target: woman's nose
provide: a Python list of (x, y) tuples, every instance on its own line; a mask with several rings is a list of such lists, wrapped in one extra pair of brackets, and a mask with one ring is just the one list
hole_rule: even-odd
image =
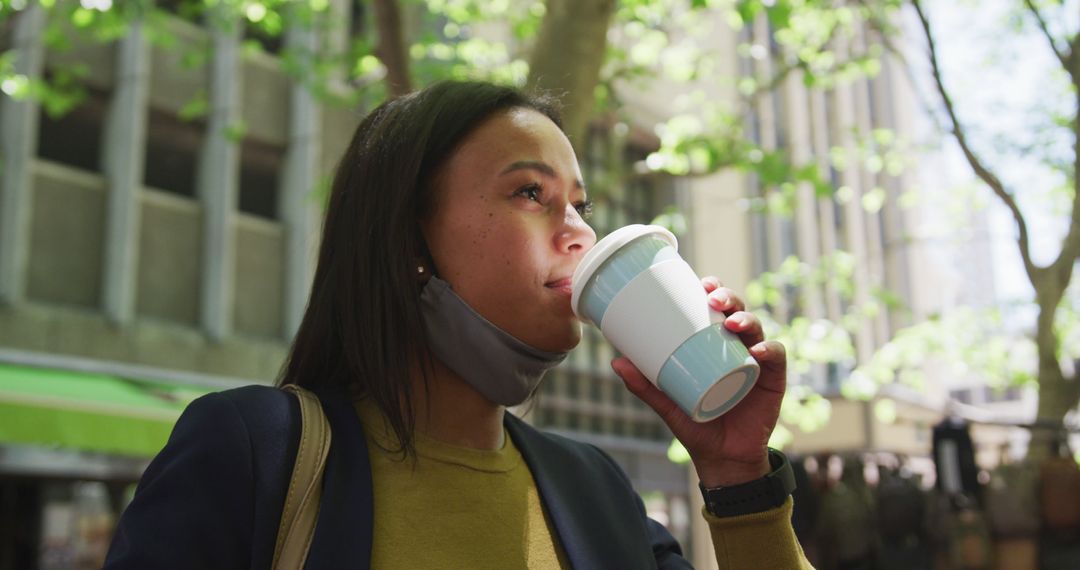
[(568, 205), (566, 215), (563, 223), (555, 237), (556, 247), (561, 252), (582, 254), (590, 249), (597, 241), (595, 232), (584, 220), (573, 205)]

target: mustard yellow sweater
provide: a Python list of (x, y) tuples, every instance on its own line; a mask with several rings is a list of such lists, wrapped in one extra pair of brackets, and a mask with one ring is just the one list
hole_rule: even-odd
[[(545, 511), (528, 466), (507, 434), (503, 449), (488, 451), (452, 446), (420, 433), (415, 433), (416, 462), (393, 452), (397, 444), (377, 407), (362, 399), (355, 405), (365, 429), (372, 469), (374, 512), (372, 568), (385, 569), (450, 568), (519, 568), (542, 569), (571, 568)], [(791, 499), (784, 506), (773, 511), (740, 517), (716, 518), (702, 511), (710, 527), (720, 568), (808, 568), (790, 525)], [(379, 499), (392, 497), (393, 508), (380, 508)]]

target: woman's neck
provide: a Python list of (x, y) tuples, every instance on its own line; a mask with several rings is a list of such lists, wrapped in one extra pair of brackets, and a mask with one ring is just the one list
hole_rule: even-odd
[(503, 424), (505, 408), (488, 400), (456, 373), (433, 357), (429, 376), (428, 393), (424, 389), (423, 376), (418, 365), (413, 367), (411, 378), (413, 393), (413, 408), (417, 431), (442, 442), (463, 447), (486, 450), (494, 450), (503, 448), (505, 438)]

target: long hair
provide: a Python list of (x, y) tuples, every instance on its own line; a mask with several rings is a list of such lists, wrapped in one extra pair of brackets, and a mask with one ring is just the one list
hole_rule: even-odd
[[(332, 388), (367, 397), (383, 411), (405, 455), (413, 455), (413, 391), (409, 380), (411, 364), (430, 359), (420, 307), (421, 283), (417, 280), (417, 261), (430, 258), (419, 227), (438, 206), (438, 171), (469, 133), (494, 113), (512, 108), (528, 108), (543, 113), (562, 128), (556, 104), (548, 97), (528, 95), (512, 88), (485, 83), (448, 81), (384, 102), (362, 120), (337, 167), (329, 197), (316, 270), (307, 307), (279, 379), (279, 385), (295, 384), (314, 390)], [(421, 366), (426, 391), (429, 379), (429, 366)]]

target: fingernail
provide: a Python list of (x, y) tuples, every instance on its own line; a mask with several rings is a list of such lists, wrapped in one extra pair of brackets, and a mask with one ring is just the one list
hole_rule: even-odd
[(737, 326), (741, 328), (746, 324), (746, 319), (741, 316), (734, 316), (728, 319), (732, 322)]
[(763, 345), (758, 345), (752, 346), (749, 350), (752, 354), (760, 356), (765, 354), (767, 352), (767, 348)]

